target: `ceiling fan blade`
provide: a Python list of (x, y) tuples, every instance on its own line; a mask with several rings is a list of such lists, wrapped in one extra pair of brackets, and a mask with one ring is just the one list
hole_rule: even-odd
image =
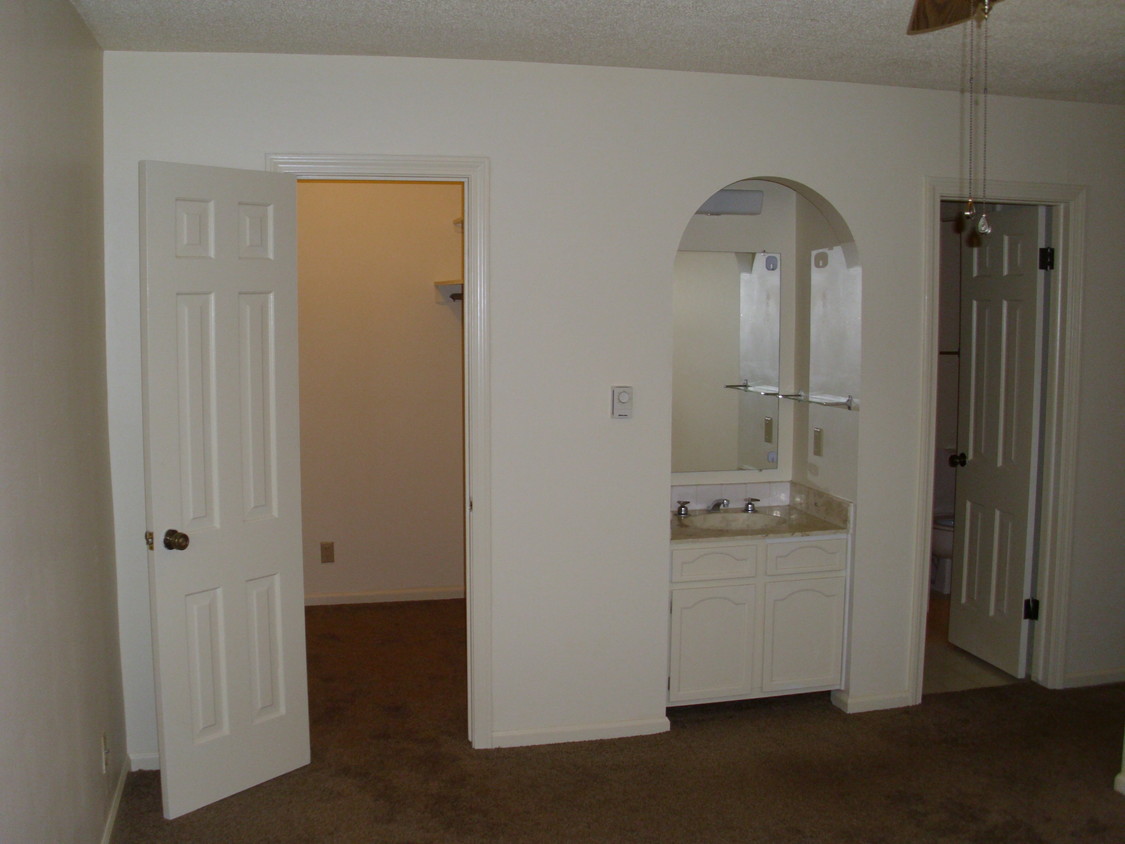
[[(932, 31), (963, 22), (971, 18), (975, 8), (982, 0), (916, 0), (907, 31), (908, 34), (918, 34)], [(1001, 0), (992, 0), (993, 4)]]

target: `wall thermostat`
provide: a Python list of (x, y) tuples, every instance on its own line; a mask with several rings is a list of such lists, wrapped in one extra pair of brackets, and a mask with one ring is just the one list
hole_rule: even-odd
[(631, 418), (633, 405), (633, 388), (630, 386), (613, 386), (612, 391), (611, 414), (614, 418)]

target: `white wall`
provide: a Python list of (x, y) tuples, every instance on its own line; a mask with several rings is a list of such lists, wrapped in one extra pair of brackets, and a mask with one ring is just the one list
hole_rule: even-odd
[[(7, 842), (87, 842), (100, 840), (125, 770), (124, 731), (114, 591), (115, 576), (107, 433), (101, 213), (101, 53), (73, 8), (64, 0), (9, 0), (0, 5), (0, 497), (0, 821), (0, 840)], [(102, 774), (101, 733), (110, 737), (110, 767)]]
[[(932, 421), (920, 418), (929, 362), (922, 359), (925, 176), (958, 176), (960, 120), (957, 95), (908, 89), (688, 73), (506, 63), (347, 57), (111, 53), (106, 56), (106, 206), (110, 389), (116, 520), (121, 538), (143, 531), (137, 300), (137, 160), (156, 158), (260, 169), (268, 151), (481, 155), (491, 158), (492, 588), (493, 722), (498, 732), (646, 722), (664, 716), (666, 637), (667, 524), (672, 344), (671, 265), (686, 219), (718, 187), (747, 176), (776, 176), (802, 182), (824, 196), (848, 222), (863, 260), (863, 409), (859, 416), (855, 585), (848, 704), (856, 708), (904, 703), (909, 682), (910, 609), (915, 587), (919, 507), (929, 521), (916, 459)], [(1125, 590), (1118, 564), (1125, 528), (1116, 515), (1117, 426), (1125, 405), (1119, 334), (1125, 311), (1117, 243), (1125, 213), (1125, 108), (995, 98), (990, 104), (990, 179), (1089, 184), (1079, 474), (1067, 673), (1125, 671)], [(156, 748), (150, 677), (139, 669), (128, 676), (131, 751)], [(148, 661), (147, 602), (139, 587), (122, 603), (122, 644), (127, 667)], [(620, 382), (636, 386), (635, 416), (627, 423), (608, 418), (608, 387)], [(144, 582), (144, 549), (122, 541), (118, 574), (131, 585)]]
[[(307, 603), (325, 603), (458, 597), (464, 593), (464, 512), (462, 395), (462, 304), (437, 304), (434, 281), (460, 280), (463, 236), (453, 222), (462, 216), (462, 185), (456, 183), (347, 182), (304, 181), (298, 184), (300, 309), (301, 450), (305, 588)], [(320, 563), (320, 542), (335, 543), (335, 563)]]

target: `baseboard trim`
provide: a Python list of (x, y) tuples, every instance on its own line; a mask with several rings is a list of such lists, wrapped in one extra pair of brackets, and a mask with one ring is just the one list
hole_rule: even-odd
[(130, 771), (147, 770), (160, 770), (160, 758), (159, 753), (129, 753)]
[(314, 593), (305, 595), (305, 606), (390, 602), (462, 599), (466, 596), (463, 585), (450, 587), (419, 588), (342, 593)]
[(116, 820), (129, 770), (128, 766), (122, 765), (107, 814), (100, 844), (110, 844), (113, 836)]
[(1065, 675), (1063, 688), (1075, 688), (1125, 682), (1125, 668), (1105, 671)]
[(904, 692), (894, 695), (887, 695), (859, 696), (851, 695), (845, 690), (836, 690), (831, 692), (831, 702), (845, 713), (851, 714), (888, 709), (901, 708), (914, 705), (908, 693)]
[(607, 739), (612, 739), (654, 734), (670, 731), (670, 723), (667, 717), (594, 724), (536, 730), (493, 731), (493, 747), (512, 747)]

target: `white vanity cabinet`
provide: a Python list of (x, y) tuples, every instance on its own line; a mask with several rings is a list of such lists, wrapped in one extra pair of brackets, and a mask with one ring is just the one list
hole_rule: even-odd
[(669, 672), (669, 705), (679, 705), (839, 688), (841, 684), (848, 561), (847, 535), (756, 539), (709, 540), (678, 543), (672, 548), (671, 618)]

